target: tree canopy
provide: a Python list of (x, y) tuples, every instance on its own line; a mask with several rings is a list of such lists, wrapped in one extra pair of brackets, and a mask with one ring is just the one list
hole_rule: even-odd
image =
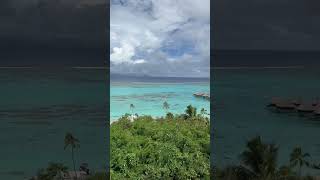
[(210, 131), (208, 118), (196, 114), (196, 109), (189, 105), (187, 114), (177, 115), (170, 114), (165, 117), (158, 118), (154, 118), (150, 116), (141, 116), (131, 122), (128, 118), (129, 115), (125, 115), (117, 121), (111, 124), (110, 143), (111, 141), (111, 159), (110, 170), (112, 179), (209, 179), (210, 165)]

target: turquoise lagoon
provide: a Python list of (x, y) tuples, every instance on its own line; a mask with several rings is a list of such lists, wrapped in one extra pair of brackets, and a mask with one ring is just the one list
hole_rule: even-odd
[(150, 115), (156, 117), (164, 116), (166, 111), (163, 108), (163, 104), (166, 100), (170, 105), (169, 111), (175, 114), (184, 113), (186, 106), (190, 105), (197, 107), (198, 111), (202, 108), (206, 109), (209, 114), (210, 110), (210, 101), (203, 99), (194, 97), (192, 93), (201, 92), (209, 93), (210, 89), (209, 80), (201, 78), (143, 78), (113, 80), (111, 78), (110, 101), (110, 111), (111, 121), (116, 120), (127, 113), (131, 113), (130, 104), (134, 105), (133, 113), (137, 113), (139, 115)]

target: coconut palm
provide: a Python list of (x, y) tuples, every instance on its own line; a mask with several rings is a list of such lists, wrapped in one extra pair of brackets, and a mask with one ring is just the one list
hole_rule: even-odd
[(203, 118), (205, 114), (206, 116), (207, 114), (207, 109), (206, 111), (203, 107), (200, 111), (200, 113), (202, 116)]
[(248, 170), (249, 170), (258, 178), (264, 179), (268, 179), (274, 177), (276, 173), (278, 148), (273, 144), (264, 144), (262, 141), (260, 136), (259, 136), (247, 142), (246, 150), (245, 151), (241, 153), (240, 157), (242, 162)]
[(197, 114), (197, 109), (191, 105), (188, 105), (186, 110), (185, 111), (186, 114), (188, 118), (192, 118), (196, 116)]
[[(74, 151), (75, 149), (80, 147), (79, 140), (76, 138), (70, 133), (66, 133), (64, 141), (65, 145), (64, 147), (65, 151), (70, 145), (71, 149), (72, 156), (73, 166), (75, 174), (76, 176), (75, 160), (74, 155)], [(76, 178), (77, 180), (77, 177)]]
[(301, 176), (301, 170), (303, 166), (309, 166), (309, 162), (306, 159), (311, 156), (310, 155), (309, 153), (303, 153), (302, 149), (300, 148), (302, 147), (296, 147), (296, 149), (295, 147), (290, 155), (290, 166), (293, 167), (297, 167), (298, 165), (299, 173), (300, 178)]
[(169, 111), (166, 115), (166, 119), (171, 119), (169, 120), (174, 119), (174, 115), (170, 112)]
[(167, 115), (168, 111), (168, 110), (170, 107), (167, 101), (166, 100), (163, 104), (163, 109), (165, 109)]
[(133, 114), (133, 111), (135, 107), (133, 104), (130, 104), (131, 115), (133, 116), (134, 112)]

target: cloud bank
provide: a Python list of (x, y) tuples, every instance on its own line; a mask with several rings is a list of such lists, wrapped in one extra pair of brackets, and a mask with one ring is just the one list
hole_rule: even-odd
[(316, 0), (240, 0), (217, 0), (212, 1), (213, 5), (214, 28), (213, 30), (214, 48), (219, 49), (250, 49), (285, 50), (320, 50), (320, 20), (320, 1)]
[(0, 66), (38, 66), (55, 64), (56, 65), (76, 65), (91, 66), (104, 65), (106, 58), (105, 51), (108, 34), (107, 29), (107, 12), (109, 9), (105, 0), (0, 0)]
[(110, 19), (110, 63), (111, 73), (134, 74), (157, 76), (194, 77), (209, 77), (210, 68), (210, 0), (200, 0), (196, 1), (192, 0), (111, 0)]

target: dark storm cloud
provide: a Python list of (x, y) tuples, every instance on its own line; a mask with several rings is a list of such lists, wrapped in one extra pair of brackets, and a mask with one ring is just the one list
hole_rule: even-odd
[(320, 2), (315, 0), (230, 0), (217, 0), (213, 2), (213, 7), (212, 12), (214, 20), (213, 28), (214, 42), (213, 47), (217, 49), (263, 49), (286, 50), (320, 50)]
[[(69, 64), (81, 62), (74, 59), (82, 57), (88, 58), (92, 55), (102, 57), (106, 48), (106, 37), (107, 33), (106, 29), (107, 15), (107, 6), (106, 1), (102, 0), (0, 0), (0, 47), (2, 64), (6, 61), (14, 61), (18, 62), (33, 61), (32, 59), (41, 59), (42, 63), (54, 63), (60, 61)], [(40, 60), (35, 60), (30, 64), (37, 64)], [(49, 55), (51, 57), (46, 59), (42, 58)]]

